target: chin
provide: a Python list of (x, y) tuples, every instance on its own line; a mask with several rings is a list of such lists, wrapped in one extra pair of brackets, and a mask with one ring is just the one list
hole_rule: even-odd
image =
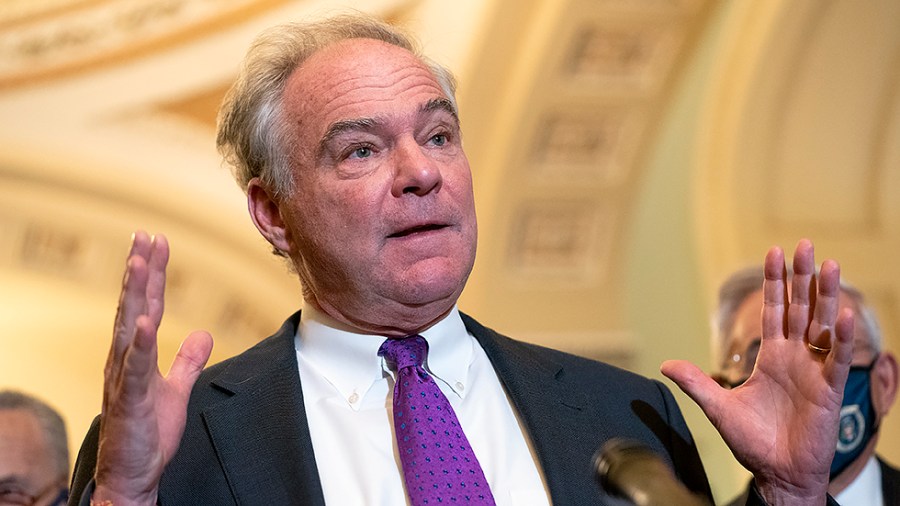
[(424, 285), (419, 285), (413, 290), (404, 290), (397, 300), (409, 306), (418, 307), (433, 304), (440, 305), (441, 303), (454, 304), (462, 291), (462, 287), (455, 283), (446, 285), (442, 284), (436, 286), (432, 284)]
[(409, 306), (426, 306), (432, 304), (439, 305), (443, 303), (451, 305), (455, 303), (462, 291), (466, 281), (468, 274), (443, 275), (439, 276), (432, 272), (425, 273), (421, 276), (415, 276), (413, 272), (408, 272), (398, 286), (395, 299)]

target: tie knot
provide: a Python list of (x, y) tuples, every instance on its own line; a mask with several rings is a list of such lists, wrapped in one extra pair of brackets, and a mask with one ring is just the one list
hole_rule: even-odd
[(384, 357), (389, 367), (395, 371), (411, 366), (421, 366), (424, 362), (428, 349), (428, 345), (425, 339), (418, 335), (415, 335), (399, 339), (391, 338), (387, 339), (381, 346), (377, 355)]

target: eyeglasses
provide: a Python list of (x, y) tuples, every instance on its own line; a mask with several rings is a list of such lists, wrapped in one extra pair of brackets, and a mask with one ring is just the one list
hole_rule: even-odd
[[(722, 365), (718, 373), (711, 374), (711, 377), (721, 386), (728, 389), (736, 388), (746, 382), (752, 372), (758, 356), (761, 340), (760, 338), (754, 338), (749, 344), (746, 350), (731, 350), (731, 354)], [(861, 365), (852, 366), (851, 370), (859, 369), (864, 370), (871, 370), (875, 363), (879, 357), (879, 353), (875, 352), (871, 361), (866, 365)]]
[[(0, 506), (33, 506), (39, 504), (45, 504), (49, 506), (65, 506), (68, 499), (68, 490), (64, 487), (60, 487), (60, 480), (55, 480), (34, 495), (30, 494), (24, 490), (20, 484), (15, 482), (8, 482), (0, 483)], [(53, 497), (53, 500), (49, 502), (42, 501), (49, 497)]]

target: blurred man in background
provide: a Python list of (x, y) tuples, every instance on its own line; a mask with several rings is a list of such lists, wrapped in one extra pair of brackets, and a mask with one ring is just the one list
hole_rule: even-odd
[[(841, 413), (840, 430), (835, 456), (831, 466), (829, 492), (841, 505), (860, 505), (871, 506), (900, 504), (900, 470), (892, 467), (875, 454), (879, 425), (895, 401), (898, 383), (898, 365), (895, 357), (890, 351), (884, 350), (879, 325), (875, 315), (860, 292), (842, 282), (839, 305), (851, 308), (857, 317), (855, 321), (853, 359), (845, 391)], [(763, 266), (755, 266), (736, 272), (721, 286), (715, 324), (718, 370), (713, 376), (723, 386), (737, 388), (747, 380), (754, 367), (761, 340), (762, 331), (759, 316), (763, 306), (762, 282), (764, 277)], [(746, 492), (731, 504), (744, 504)]]
[(59, 413), (42, 401), (32, 396), (16, 391), (0, 390), (0, 506), (12, 505), (43, 506), (65, 504), (67, 499), (69, 468), (68, 445), (65, 424)]

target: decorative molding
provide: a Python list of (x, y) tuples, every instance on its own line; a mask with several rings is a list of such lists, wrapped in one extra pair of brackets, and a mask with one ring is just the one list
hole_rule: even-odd
[(666, 24), (654, 22), (640, 24), (632, 21), (615, 23), (608, 21), (604, 23), (595, 22), (584, 26), (577, 30), (564, 61), (564, 72), (575, 79), (602, 83), (607, 86), (614, 86), (620, 91), (652, 93), (660, 89), (669, 74), (684, 39), (684, 27), (679, 23)]
[(170, 43), (197, 37), (222, 24), (240, 22), (250, 14), (272, 8), (288, 0), (104, 0), (82, 3), (79, 8), (53, 9), (22, 19), (20, 14), (9, 14), (6, 19), (0, 18), (0, 27), (6, 21), (0, 41), (0, 87), (15, 85), (62, 73), (81, 71), (99, 64), (165, 47)]
[[(121, 282), (127, 245), (127, 224), (117, 223), (115, 218), (121, 211), (115, 203), (106, 202), (94, 195), (90, 197), (91, 206), (79, 207), (85, 196), (78, 193), (39, 185), (33, 188), (20, 187), (14, 199), (4, 198), (0, 204), (0, 233), (4, 238), (0, 252), (0, 269), (49, 278), (77, 286), (87, 296), (93, 294), (114, 301)], [(205, 252), (211, 249), (223, 252), (229, 249), (229, 245), (219, 243), (198, 231), (195, 244), (179, 242), (179, 254), (171, 259), (167, 268), (166, 309), (168, 313), (183, 317), (186, 321), (207, 322), (208, 329), (227, 341), (240, 344), (239, 349), (271, 333), (277, 324), (273, 319), (284, 318), (288, 313), (273, 315), (272, 301), (247, 289), (240, 276), (223, 277), (216, 264), (207, 264)], [(238, 263), (253, 262), (254, 271), (261, 267), (264, 252), (260, 251), (260, 258), (244, 259), (239, 256), (231, 261)], [(32, 195), (53, 201), (51, 206), (28, 206)], [(159, 217), (152, 217), (152, 210), (135, 210), (137, 214), (145, 213), (144, 221), (157, 221)], [(0, 188), (12, 188), (14, 183), (0, 177)], [(62, 209), (71, 209), (72, 213), (63, 217), (57, 213)], [(259, 283), (266, 283), (266, 276), (258, 276)], [(270, 292), (275, 293), (279, 287), (269, 286)]]
[(550, 201), (546, 200), (526, 202), (521, 205), (514, 219), (510, 246), (507, 251), (507, 267), (518, 280), (522, 273), (542, 279), (546, 277), (554, 279), (561, 283), (592, 284), (602, 282), (609, 259), (616, 221), (614, 211), (609, 207), (602, 207), (592, 201), (562, 201), (558, 199)]
[(595, 108), (588, 111), (568, 112), (560, 110), (548, 111), (535, 128), (529, 160), (535, 176), (540, 179), (552, 179), (555, 184), (570, 184), (579, 185), (589, 182), (598, 183), (604, 187), (614, 187), (626, 181), (632, 166), (644, 125), (636, 111), (626, 108)]

